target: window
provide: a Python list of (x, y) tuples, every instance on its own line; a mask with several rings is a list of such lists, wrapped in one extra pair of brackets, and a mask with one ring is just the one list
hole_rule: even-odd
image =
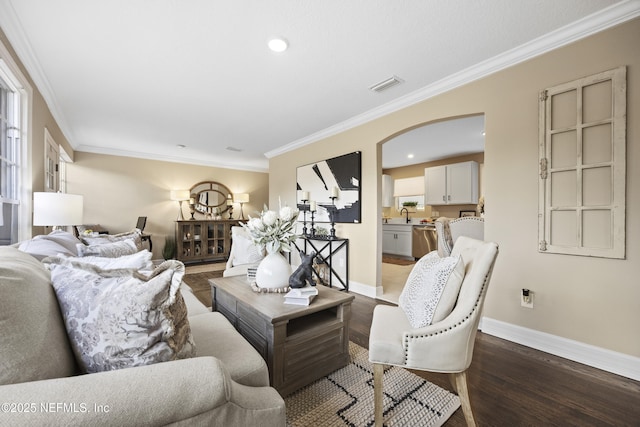
[(67, 168), (67, 164), (71, 162), (71, 158), (61, 145), (59, 148), (59, 156), (58, 163), (59, 161), (58, 176), (58, 191), (65, 193), (67, 192), (67, 179), (66, 174)]
[(394, 184), (394, 195), (396, 198), (397, 208), (399, 212), (403, 207), (407, 207), (409, 211), (424, 210), (425, 198), (424, 199), (425, 189), (425, 184), (423, 175), (416, 177), (395, 179)]
[(612, 70), (550, 88), (542, 92), (540, 98), (540, 127), (539, 232), (539, 248), (540, 252), (616, 258), (625, 258), (625, 209), (626, 89), (626, 67)]
[[(396, 198), (398, 203), (397, 208), (399, 212), (403, 208), (408, 207), (410, 211), (420, 210), (423, 211), (425, 207), (424, 204), (424, 195), (418, 195), (414, 196), (400, 196)], [(411, 205), (416, 202), (415, 206)]]
[(45, 181), (44, 185), (45, 191), (54, 192), (58, 191), (59, 187), (58, 171), (59, 157), (59, 149), (57, 144), (47, 129), (45, 127), (44, 159)]
[(31, 181), (30, 177), (31, 171), (28, 159), (29, 148), (28, 129), (28, 123), (32, 94), (31, 88), (4, 46), (0, 42), (0, 245), (12, 244), (31, 236)]

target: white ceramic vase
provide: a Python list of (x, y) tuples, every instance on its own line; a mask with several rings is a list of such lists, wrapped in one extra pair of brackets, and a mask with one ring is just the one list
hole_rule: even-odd
[(291, 274), (291, 266), (283, 255), (279, 252), (268, 253), (265, 258), (261, 261), (257, 268), (256, 275), (256, 283), (259, 288), (280, 288), (288, 286), (288, 281)]

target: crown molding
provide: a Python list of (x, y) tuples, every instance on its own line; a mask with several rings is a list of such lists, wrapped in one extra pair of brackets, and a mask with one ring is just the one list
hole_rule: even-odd
[(216, 162), (204, 160), (200, 158), (195, 158), (175, 156), (162, 155), (151, 153), (147, 153), (132, 151), (85, 145), (82, 145), (74, 149), (79, 152), (126, 157), (169, 162), (227, 169), (253, 172), (268, 173), (268, 167), (265, 160), (265, 167), (250, 166), (243, 164), (227, 162)]
[(305, 146), (343, 132), (411, 106), (487, 76), (607, 29), (640, 16), (640, 0), (625, 0), (517, 47), (438, 81), (394, 100), (337, 124), (265, 153), (266, 158), (271, 158)]

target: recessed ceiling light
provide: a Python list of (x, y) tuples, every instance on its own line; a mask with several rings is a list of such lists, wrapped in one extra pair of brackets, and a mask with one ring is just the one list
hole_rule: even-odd
[(414, 154), (409, 154), (408, 153), (407, 158), (411, 159), (414, 158)]
[(274, 52), (280, 53), (286, 51), (288, 47), (288, 42), (283, 38), (274, 38), (268, 41), (268, 48)]

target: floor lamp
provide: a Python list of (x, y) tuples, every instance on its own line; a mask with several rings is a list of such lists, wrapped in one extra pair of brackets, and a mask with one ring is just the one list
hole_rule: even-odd
[(43, 192), (33, 192), (34, 200), (34, 211), (33, 226), (53, 226), (55, 230), (62, 226), (71, 226), (83, 224), (83, 196), (79, 195), (63, 193)]

